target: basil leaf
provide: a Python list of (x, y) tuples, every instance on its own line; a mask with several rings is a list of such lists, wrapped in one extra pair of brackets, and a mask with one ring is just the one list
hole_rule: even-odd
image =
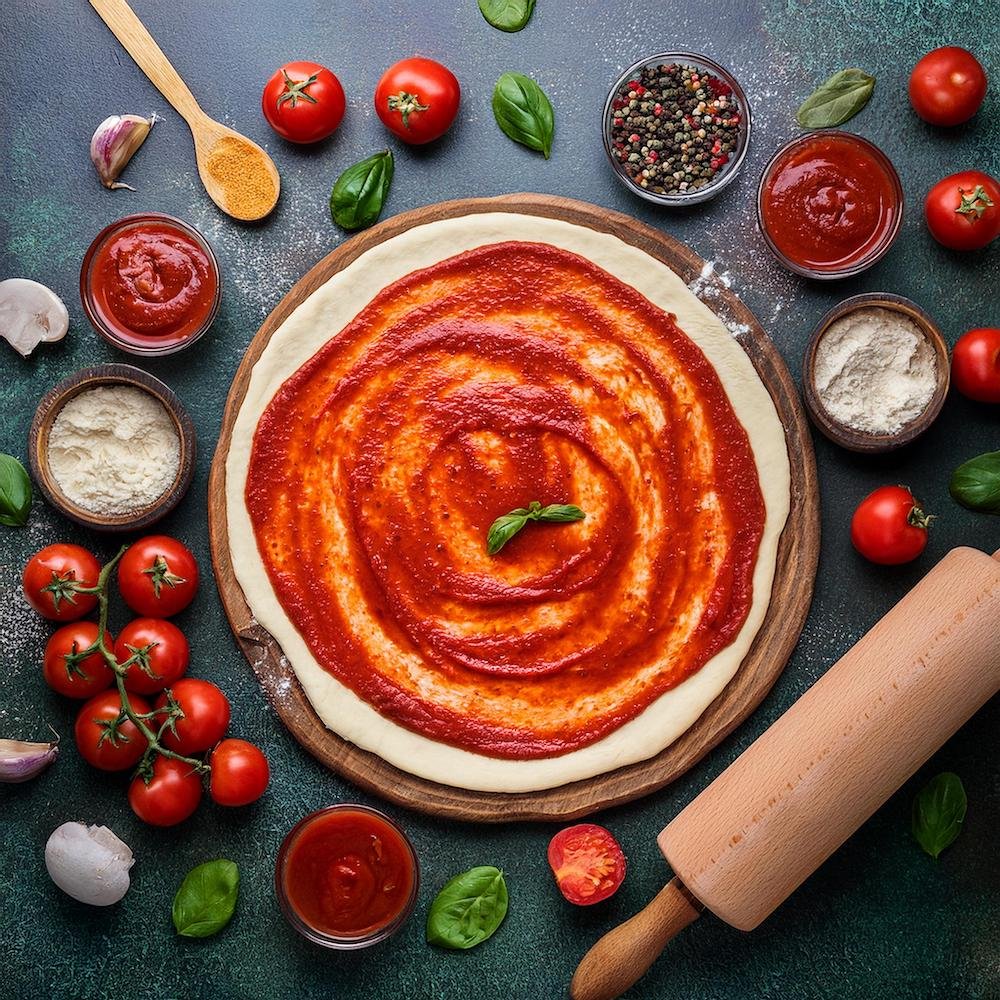
[(21, 463), (10, 455), (0, 454), (0, 526), (21, 527), (26, 524), (30, 510), (32, 498), (32, 490), (30, 478)]
[(989, 513), (1000, 514), (1000, 451), (982, 454), (960, 465), (953, 473), (949, 486), (950, 493), (957, 502), (970, 509)]
[(513, 512), (496, 519), (490, 527), (487, 538), (487, 550), (489, 555), (494, 555), (502, 549), (510, 539), (514, 537), (524, 526), (528, 519), (526, 514)]
[(429, 943), (451, 949), (469, 949), (488, 939), (502, 923), (508, 909), (508, 894), (502, 872), (494, 866), (480, 866), (453, 877), (441, 890), (431, 905), (426, 926), (426, 938)]
[(357, 230), (372, 225), (380, 215), (390, 187), (394, 170), (393, 154), (387, 149), (349, 167), (338, 177), (330, 197), (330, 210), (334, 222), (346, 230)]
[(239, 885), (239, 871), (237, 865), (230, 860), (218, 859), (201, 864), (190, 871), (183, 881), (173, 901), (172, 914), (173, 922), (178, 934), (193, 938), (204, 938), (214, 935), (228, 923), (235, 910)]
[(839, 126), (853, 117), (866, 105), (872, 94), (875, 84), (875, 78), (859, 69), (851, 68), (835, 73), (817, 88), (801, 105), (796, 113), (796, 119), (802, 128), (819, 129)]
[(572, 522), (584, 519), (586, 515), (578, 506), (572, 505), (549, 505), (539, 511), (537, 519), (543, 521), (563, 523), (566, 522)]
[(497, 518), (490, 527), (487, 538), (487, 550), (490, 555), (494, 555), (501, 550), (508, 541), (522, 529), (529, 520), (562, 523), (582, 520), (587, 516), (579, 507), (572, 505), (552, 504), (543, 508), (539, 501), (532, 501), (527, 508), (519, 508)]
[(494, 27), (507, 32), (517, 32), (524, 28), (530, 19), (535, 5), (535, 0), (478, 0), (478, 6), (486, 21)]
[(550, 155), (554, 129), (553, 109), (545, 93), (532, 79), (519, 73), (509, 72), (499, 76), (492, 97), (492, 107), (495, 118), (502, 131), (511, 139), (534, 150), (541, 151), (547, 160)]
[(918, 794), (913, 802), (912, 825), (913, 835), (924, 850), (935, 859), (957, 838), (967, 810), (967, 798), (960, 778), (954, 773), (944, 772), (932, 779)]

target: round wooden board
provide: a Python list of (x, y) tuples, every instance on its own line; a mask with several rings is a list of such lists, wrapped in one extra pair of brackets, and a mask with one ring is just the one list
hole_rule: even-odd
[(624, 215), (582, 202), (547, 195), (519, 194), (496, 198), (470, 199), (441, 203), (403, 213), (355, 236), (315, 265), (290, 291), (267, 318), (250, 344), (234, 379), (227, 401), (209, 483), (209, 524), (213, 565), (222, 600), (234, 633), (278, 715), (300, 743), (324, 764), (368, 791), (401, 805), (439, 816), (486, 822), (572, 819), (643, 796), (671, 782), (701, 759), (755, 709), (779, 676), (798, 639), (811, 601), (819, 549), (818, 489), (811, 437), (796, 388), (777, 350), (751, 312), (722, 283), (711, 283), (710, 307), (730, 325), (769, 390), (786, 433), (791, 469), (791, 510), (781, 538), (771, 602), (764, 623), (735, 677), (689, 730), (657, 756), (599, 776), (547, 790), (514, 794), (471, 791), (434, 783), (402, 771), (330, 732), (313, 710), (277, 642), (254, 619), (234, 575), (227, 537), (225, 465), (235, 419), (245, 395), (252, 369), (275, 330), (314, 290), (368, 249), (415, 226), (455, 216), (504, 210), (559, 219), (615, 235), (664, 262), (690, 284), (703, 274), (704, 261), (684, 245), (661, 232)]

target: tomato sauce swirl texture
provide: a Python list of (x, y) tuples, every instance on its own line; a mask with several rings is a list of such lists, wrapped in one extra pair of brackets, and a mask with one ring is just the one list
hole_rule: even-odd
[[(386, 718), (434, 740), (493, 757), (524, 760), (566, 754), (607, 736), (695, 672), (736, 637), (751, 608), (753, 571), (766, 516), (752, 449), (714, 368), (668, 313), (581, 256), (544, 244), (509, 242), (480, 247), (410, 274), (385, 289), (277, 390), (261, 418), (254, 437), (245, 497), (257, 544), (277, 598), (321, 666)], [(493, 519), (531, 501), (579, 504), (587, 519), (569, 524), (531, 523), (493, 557), (484, 544)]]

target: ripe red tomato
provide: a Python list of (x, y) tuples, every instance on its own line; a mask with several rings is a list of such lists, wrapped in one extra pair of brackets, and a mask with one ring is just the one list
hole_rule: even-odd
[(162, 741), (167, 748), (186, 755), (205, 751), (220, 741), (225, 734), (230, 720), (230, 705), (224, 693), (215, 684), (196, 678), (181, 678), (157, 699), (155, 706), (158, 710), (168, 705), (168, 693), (172, 695), (184, 714), (175, 721), (176, 736), (170, 729), (164, 735)]
[(374, 101), (378, 116), (390, 131), (409, 144), (423, 144), (438, 138), (448, 130), (457, 115), (461, 95), (459, 81), (448, 68), (431, 59), (415, 57), (397, 62), (384, 73), (376, 88)]
[(179, 612), (189, 605), (197, 591), (199, 574), (194, 555), (183, 543), (167, 536), (156, 535), (142, 538), (129, 547), (118, 566), (118, 583), (124, 600), (137, 614), (152, 618), (167, 618)]
[(984, 247), (1000, 234), (1000, 184), (989, 175), (978, 171), (964, 171), (944, 178), (931, 188), (925, 200), (925, 216), (932, 235), (945, 246), (957, 250), (972, 250)]
[(203, 794), (201, 775), (185, 762), (158, 755), (152, 764), (152, 774), (147, 782), (140, 774), (133, 779), (128, 790), (128, 801), (134, 813), (144, 822), (161, 827), (171, 826), (186, 820), (197, 808)]
[(62, 621), (73, 621), (89, 613), (97, 605), (97, 595), (80, 593), (78, 588), (96, 586), (101, 567), (96, 558), (84, 548), (75, 544), (57, 543), (44, 548), (30, 558), (23, 571), (23, 587), (25, 596), (29, 603), (38, 613), (51, 620)]
[(608, 830), (595, 824), (586, 823), (572, 826), (562, 830), (553, 837), (548, 848), (547, 857), (558, 887), (567, 900), (576, 905), (590, 905), (602, 901), (615, 893), (626, 875), (626, 861), (620, 845)]
[(884, 486), (874, 491), (859, 504), (853, 516), (851, 526), (851, 540), (858, 552), (871, 561), (883, 565), (896, 565), (911, 561), (922, 553), (927, 543), (927, 530), (932, 517), (924, 513), (908, 488), (901, 486)]
[[(114, 681), (114, 673), (98, 650), (85, 656), (81, 655), (96, 643), (98, 635), (98, 625), (88, 620), (64, 625), (51, 635), (46, 645), (43, 660), (43, 676), (48, 686), (59, 693), (72, 698), (89, 698), (111, 686)], [(115, 641), (109, 632), (104, 632), (105, 645), (110, 649)]]
[(171, 685), (184, 674), (189, 664), (190, 652), (188, 641), (180, 630), (170, 622), (162, 619), (140, 618), (132, 621), (121, 632), (115, 646), (114, 652), (119, 663), (123, 663), (137, 653), (140, 658), (128, 667), (125, 678), (125, 685), (128, 691), (143, 694), (154, 694)]
[(222, 741), (211, 753), (210, 795), (216, 803), (225, 806), (242, 806), (254, 802), (262, 796), (269, 783), (269, 767), (266, 757), (255, 745), (240, 739), (229, 738)]
[[(88, 763), (97, 768), (108, 771), (126, 770), (136, 765), (147, 748), (147, 741), (135, 724), (127, 719), (116, 725), (122, 709), (121, 701), (117, 691), (109, 690), (95, 696), (82, 706), (77, 716), (74, 729), (76, 743), (81, 754)], [(136, 714), (144, 714), (150, 711), (149, 703), (137, 696), (133, 696), (128, 700)]]
[(1000, 403), (1000, 328), (977, 328), (964, 333), (954, 345), (952, 360), (952, 382), (963, 395), (981, 402)]
[(969, 51), (957, 46), (946, 46), (931, 51), (918, 61), (912, 72), (909, 83), (909, 97), (916, 113), (927, 122), (940, 126), (954, 126), (966, 121), (977, 112), (985, 97), (987, 86), (987, 78), (983, 67)]
[(312, 143), (324, 139), (333, 133), (342, 121), (345, 110), (345, 95), (340, 81), (330, 70), (317, 63), (306, 61), (298, 61), (283, 64), (266, 83), (262, 96), (262, 110), (267, 121), (278, 134), (287, 140), (298, 143)]

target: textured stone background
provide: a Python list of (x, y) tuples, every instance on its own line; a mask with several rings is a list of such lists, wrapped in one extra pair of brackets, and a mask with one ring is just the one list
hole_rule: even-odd
[[(178, 391), (197, 424), (200, 449), (195, 485), (180, 509), (161, 526), (192, 544), (207, 574), (200, 600), (177, 620), (193, 640), (193, 672), (222, 684), (234, 701), (233, 731), (265, 746), (273, 764), (273, 788), (258, 806), (231, 812), (206, 806), (182, 828), (159, 833), (135, 821), (124, 800), (125, 780), (96, 774), (79, 761), (71, 740), (72, 708), (43, 686), (38, 659), (50, 629), (27, 610), (18, 592), (19, 569), (30, 552), (57, 539), (71, 538), (109, 556), (113, 542), (75, 529), (39, 501), (28, 529), (0, 533), (0, 735), (44, 739), (48, 722), (67, 737), (58, 765), (33, 785), (0, 788), (0, 938), (5, 942), (0, 997), (207, 997), (456, 998), (472, 994), (526, 1000), (560, 997), (578, 958), (597, 936), (645, 904), (669, 875), (653, 839), (660, 828), (826, 670), (951, 545), (1000, 548), (1000, 520), (963, 511), (947, 498), (947, 476), (960, 459), (1000, 446), (1000, 413), (953, 397), (928, 437), (900, 455), (864, 460), (817, 441), (825, 523), (816, 601), (797, 652), (768, 700), (741, 730), (665, 792), (597, 817), (618, 835), (630, 860), (629, 876), (616, 898), (589, 911), (564, 905), (547, 872), (544, 847), (556, 827), (447, 824), (392, 808), (415, 840), (425, 875), (417, 913), (398, 938), (365, 953), (333, 954), (308, 946), (282, 921), (271, 887), (273, 858), (284, 832), (303, 812), (330, 802), (365, 798), (309, 758), (275, 719), (230, 635), (208, 571), (205, 498), (208, 469), (228, 385), (252, 333), (293, 282), (343, 238), (326, 213), (330, 186), (342, 167), (387, 144), (369, 99), (382, 68), (413, 51), (446, 61), (463, 82), (464, 110), (454, 131), (429, 150), (400, 148), (388, 213), (448, 198), (528, 190), (574, 195), (636, 215), (682, 239), (725, 273), (774, 338), (796, 377), (809, 331), (829, 305), (862, 289), (887, 289), (913, 297), (939, 320), (950, 342), (971, 325), (996, 325), (1000, 249), (959, 257), (934, 245), (919, 217), (923, 193), (938, 176), (970, 165), (998, 172), (998, 84), (973, 124), (948, 132), (930, 129), (908, 111), (904, 81), (918, 55), (947, 41), (972, 46), (1000, 82), (1000, 36), (992, 0), (789, 0), (638, 2), (541, 0), (529, 28), (513, 36), (490, 29), (471, 0), (270, 3), (263, 0), (136, 0), (135, 7), (210, 114), (248, 133), (272, 151), (284, 178), (281, 204), (265, 225), (243, 228), (219, 214), (200, 189), (186, 127), (135, 67), (85, 1), (16, 0), (4, 5), (0, 60), (3, 101), (0, 183), (0, 275), (41, 279), (63, 295), (73, 318), (68, 340), (24, 362), (0, 344), (0, 450), (22, 456), (35, 402), (54, 382), (86, 364), (126, 360), (98, 339), (83, 317), (76, 288), (81, 254), (100, 227), (133, 210), (163, 210), (197, 225), (216, 247), (224, 272), (223, 309), (210, 335), (189, 352), (143, 365)], [(707, 916), (676, 941), (631, 997), (951, 1000), (1000, 998), (1000, 869), (996, 862), (1000, 801), (997, 760), (1000, 705), (993, 703), (966, 727), (763, 927), (747, 936)], [(845, 65), (860, 65), (879, 76), (874, 100), (850, 127), (879, 141), (899, 168), (910, 204), (899, 243), (881, 265), (853, 282), (813, 286), (778, 271), (756, 233), (752, 207), (758, 173), (774, 149), (797, 130), (791, 112), (817, 81)], [(621, 69), (643, 55), (673, 47), (707, 52), (735, 70), (754, 104), (755, 132), (744, 176), (717, 200), (689, 212), (656, 211), (617, 185), (604, 160), (597, 125), (606, 90)], [(138, 856), (131, 894), (109, 912), (83, 908), (56, 891), (43, 870), (42, 845), (53, 827), (72, 817), (109, 824)], [(278, 63), (301, 56), (322, 61), (339, 73), (350, 99), (348, 116), (336, 137), (315, 149), (293, 148), (272, 135), (259, 113), (259, 89)], [(846, 525), (854, 503), (875, 485), (907, 481), (938, 515), (927, 554), (914, 566), (890, 571), (864, 564), (849, 548)], [(448, 876), (476, 863), (495, 863), (507, 871), (512, 908), (495, 938), (469, 954), (441, 953), (424, 944), (422, 924), (431, 897)], [(239, 862), (244, 878), (237, 917), (221, 936), (201, 943), (176, 939), (168, 916), (172, 894), (190, 866), (220, 854)], [(494, 125), (488, 101), (497, 74), (512, 68), (536, 76), (556, 105), (557, 136), (549, 163), (506, 140)], [(909, 803), (922, 782), (943, 768), (961, 774), (971, 802), (963, 836), (935, 865), (909, 835)], [(164, 117), (126, 175), (136, 193), (100, 188), (86, 156), (92, 128), (109, 113), (154, 111)]]

